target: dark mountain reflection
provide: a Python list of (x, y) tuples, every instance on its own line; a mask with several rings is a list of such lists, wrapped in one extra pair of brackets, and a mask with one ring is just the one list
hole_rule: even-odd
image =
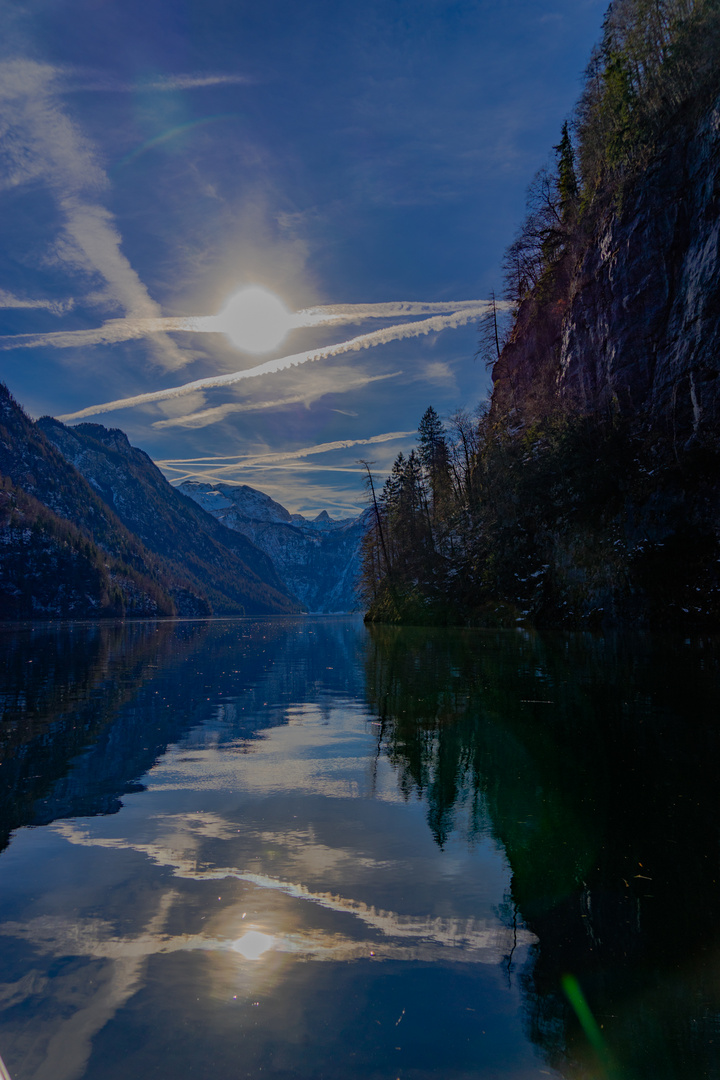
[[(529, 1031), (550, 1064), (568, 1076), (694, 1079), (720, 1076), (720, 931), (717, 920), (720, 897), (720, 805), (718, 800), (720, 651), (715, 642), (530, 635), (526, 633), (380, 628), (372, 628), (367, 660), (367, 694), (381, 721), (379, 748), (395, 764), (404, 793), (426, 801), (429, 826), (441, 847), (453, 830), (464, 830), (470, 838), (489, 829), (506, 851), (514, 876), (505, 918), (521, 918), (540, 939), (531, 964), (521, 973)], [(561, 986), (564, 975), (575, 977), (594, 1017), (583, 1026)]]
[[(284, 722), (283, 705), (301, 695), (307, 680), (332, 686), (335, 691), (361, 693), (361, 667), (345, 653), (353, 647), (340, 622), (306, 626), (301, 618), (269, 620), (173, 621), (50, 625), (24, 630), (7, 627), (0, 638), (5, 669), (0, 697), (0, 849), (6, 846), (11, 832), (21, 826), (46, 824), (58, 818), (114, 813), (121, 808), (121, 796), (142, 789), (138, 781), (163, 754), (168, 746), (222, 709), (228, 739), (250, 739), (257, 731)], [(241, 696), (245, 710), (230, 710)]]
[[(53, 792), (62, 785), (73, 761), (88, 751), (100, 768), (90, 775), (90, 783), (75, 784), (76, 798), (72, 812), (80, 814), (108, 813), (120, 808), (119, 795), (133, 789), (132, 779), (144, 771), (133, 748), (133, 763), (98, 751), (107, 746), (108, 729), (117, 718), (119, 710), (136, 696), (146, 680), (172, 658), (174, 634), (170, 623), (135, 622), (64, 625), (41, 624), (37, 629), (9, 630), (2, 635), (4, 672), (0, 719), (0, 843), (4, 848), (12, 831), (22, 825), (43, 823), (65, 814)], [(147, 764), (151, 764), (157, 745), (143, 753)]]

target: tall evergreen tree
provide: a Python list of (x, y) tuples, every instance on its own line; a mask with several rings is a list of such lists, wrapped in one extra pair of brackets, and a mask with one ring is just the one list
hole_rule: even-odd
[(569, 126), (567, 120), (563, 124), (560, 142), (554, 148), (557, 158), (557, 186), (560, 203), (561, 217), (566, 221), (572, 212), (578, 197), (578, 186), (575, 168), (575, 153), (569, 131)]
[(434, 517), (442, 499), (442, 494), (447, 482), (449, 466), (448, 448), (443, 425), (435, 409), (430, 405), (422, 417), (418, 428), (419, 442), (417, 456), (421, 465), (429, 488), (430, 504), (430, 514)]

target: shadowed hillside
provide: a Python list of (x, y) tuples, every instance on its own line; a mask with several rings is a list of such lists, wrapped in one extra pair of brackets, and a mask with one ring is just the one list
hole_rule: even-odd
[(153, 555), (123, 524), (23, 412), (5, 388), (0, 385), (0, 475), (2, 479), (0, 570), (0, 618), (142, 615), (207, 614), (210, 609), (206, 599), (183, 572)]
[(92, 424), (84, 440), (53, 420), (44, 425), (85, 467), (86, 477), (46, 435), (41, 425), (31, 422), (4, 387), (0, 387), (0, 543), (0, 618), (146, 615), (271, 614), (297, 611), (299, 606), (287, 593), (269, 559), (246, 540), (226, 529), (171, 487), (144, 453), (131, 448), (124, 435)]
[(539, 171), (529, 189), (527, 214), (504, 258), (506, 297), (515, 307), (510, 327), (495, 310), (482, 331), (480, 352), (493, 374), (492, 400), (475, 414), (457, 414), (444, 426), (431, 406), (420, 423), (418, 448), (407, 458), (400, 457), (374, 505), (374, 525), (365, 549), (364, 590), (371, 621), (584, 627), (617, 625), (718, 627), (720, 623), (720, 302), (720, 217), (718, 213), (720, 182), (720, 6), (716, 0), (616, 0), (607, 11), (601, 42), (593, 54), (574, 116), (564, 125), (548, 166)]
[(130, 444), (123, 431), (85, 423), (70, 428), (49, 417), (43, 417), (37, 425), (66, 459), (72, 463), (119, 518), (152, 552), (181, 566), (188, 576), (207, 597), (215, 614), (266, 614), (298, 611), (300, 606), (289, 595), (270, 558), (242, 535), (227, 528), (170, 484), (146, 453)]

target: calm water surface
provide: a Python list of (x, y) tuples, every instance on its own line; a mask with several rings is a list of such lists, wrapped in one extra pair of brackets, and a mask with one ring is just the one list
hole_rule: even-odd
[(0, 702), (0, 1052), (14, 1080), (315, 1078), (527, 1080), (540, 1077), (684, 1080), (720, 1077), (720, 744), (718, 643), (477, 631), (366, 629), (358, 619), (310, 619), (139, 623), (0, 629), (4, 668)]

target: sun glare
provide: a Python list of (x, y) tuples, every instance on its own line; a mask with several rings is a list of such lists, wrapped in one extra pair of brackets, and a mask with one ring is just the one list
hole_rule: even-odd
[(219, 329), (227, 335), (235, 346), (244, 351), (255, 353), (270, 352), (279, 346), (293, 325), (290, 314), (280, 299), (262, 287), (252, 286), (237, 292), (229, 299), (217, 317)]
[(250, 961), (258, 959), (275, 944), (275, 938), (271, 936), (255, 930), (250, 930), (234, 942), (232, 948)]

